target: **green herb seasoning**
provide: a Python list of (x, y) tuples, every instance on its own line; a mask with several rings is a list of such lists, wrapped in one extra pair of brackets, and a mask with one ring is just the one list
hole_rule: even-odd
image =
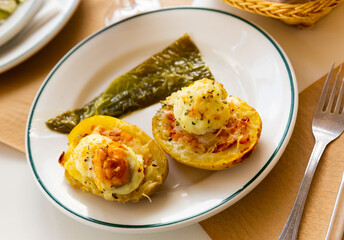
[(120, 117), (124, 114), (146, 107), (164, 99), (172, 93), (193, 82), (205, 78), (214, 79), (208, 67), (202, 59), (200, 52), (195, 44), (194, 44), (187, 33), (169, 46), (160, 52), (154, 55), (123, 75), (115, 79), (102, 94), (81, 108), (68, 111), (45, 122), (50, 129), (63, 133), (68, 133), (82, 120), (94, 115), (107, 115), (116, 117)]

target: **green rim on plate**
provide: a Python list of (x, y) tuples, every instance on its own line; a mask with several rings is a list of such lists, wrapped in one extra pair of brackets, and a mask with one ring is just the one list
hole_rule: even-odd
[[(68, 52), (57, 64), (50, 73), (42, 85), (34, 100), (30, 114), (28, 119), (26, 135), (26, 140), (27, 156), (35, 176), (39, 184), (47, 195), (58, 205), (68, 212), (87, 221), (105, 226), (111, 227), (132, 229), (153, 228), (162, 227), (187, 221), (203, 215), (223, 205), (235, 197), (251, 185), (264, 171), (268, 167), (279, 151), (285, 140), (291, 127), (294, 114), (295, 100), (295, 93), (292, 72), (287, 60), (282, 51), (275, 41), (270, 36), (257, 26), (240, 17), (227, 12), (224, 12), (219, 10), (193, 7), (181, 7), (177, 8), (169, 8), (148, 12), (133, 16), (113, 24), (93, 34), (81, 42)], [(259, 170), (257, 174), (252, 178), (240, 189), (220, 202), (220, 203), (213, 207), (193, 216), (169, 222), (143, 225), (132, 225), (111, 223), (102, 221), (78, 214), (65, 206), (55, 198), (40, 179), (40, 177), (36, 170), (31, 152), (30, 139), (30, 134), (32, 119), (36, 106), (45, 87), (49, 82), (51, 78), (54, 74), (65, 61), (70, 56), (82, 46), (89, 41), (103, 32), (124, 22), (150, 14), (167, 11), (175, 11), (178, 10), (188, 10), (211, 11), (230, 16), (242, 21), (253, 27), (267, 38), (275, 48), (284, 62), (289, 78), (291, 93), (291, 97), (290, 110), (287, 124), (284, 131), (283, 136), (272, 155), (263, 167)]]

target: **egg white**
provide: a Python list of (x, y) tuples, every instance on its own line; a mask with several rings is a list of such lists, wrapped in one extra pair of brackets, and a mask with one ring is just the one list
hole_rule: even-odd
[[(127, 183), (121, 186), (117, 187), (112, 186), (107, 182), (105, 182), (98, 178), (94, 170), (93, 161), (97, 152), (100, 148), (104, 148), (109, 145), (113, 141), (108, 137), (104, 136), (97, 133), (94, 133), (82, 138), (78, 144), (74, 149), (71, 158), (67, 161), (71, 161), (66, 165), (74, 164), (78, 174), (77, 174), (80, 179), (81, 184), (84, 184), (90, 180), (92, 181), (92, 184), (88, 183), (90, 186), (97, 187), (98, 191), (103, 193), (104, 197), (110, 197), (114, 194), (127, 194), (135, 190), (140, 184), (144, 178), (143, 164), (143, 160), (141, 155), (134, 152), (131, 148), (124, 145), (126, 149), (126, 161), (128, 161), (129, 166), (131, 174), (131, 180)], [(74, 172), (69, 172), (73, 176)]]

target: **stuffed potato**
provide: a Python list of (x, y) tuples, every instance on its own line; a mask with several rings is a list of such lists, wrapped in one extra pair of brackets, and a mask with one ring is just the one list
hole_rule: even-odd
[(139, 200), (143, 197), (149, 197), (166, 179), (168, 172), (168, 164), (166, 155), (156, 142), (140, 129), (134, 125), (128, 123), (113, 117), (105, 116), (93, 116), (82, 121), (72, 130), (68, 137), (69, 141), (67, 152), (61, 155), (59, 162), (65, 169), (65, 177), (71, 183), (74, 188), (79, 188), (86, 192), (90, 192), (102, 197), (107, 200), (123, 202), (135, 202)]
[(245, 102), (234, 96), (228, 96), (222, 84), (206, 79), (202, 79), (179, 91), (174, 93), (162, 102), (162, 106), (153, 118), (152, 124), (154, 137), (158, 143), (168, 154), (181, 163), (198, 168), (212, 170), (219, 170), (233, 167), (244, 161), (252, 152), (258, 143), (262, 128), (262, 121), (257, 111), (251, 107)]

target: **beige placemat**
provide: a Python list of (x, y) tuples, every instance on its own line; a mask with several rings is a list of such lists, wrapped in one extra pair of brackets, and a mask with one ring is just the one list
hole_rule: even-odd
[[(206, 231), (212, 239), (276, 239), (284, 225), (296, 195), (314, 143), (311, 131), (311, 119), (322, 87), (323, 79), (321, 79), (300, 94), (299, 114), (293, 136), (283, 156), (268, 176), (250, 193), (237, 203), (226, 210), (200, 223)], [(62, 31), (45, 47), (31, 58), (11, 70), (0, 75), (0, 141), (9, 145), (23, 152), (25, 151), (24, 140), (26, 121), (32, 101), (40, 85), (49, 72), (62, 56), (66, 53), (76, 44), (90, 34), (103, 27), (103, 17), (111, 2), (107, 0), (82, 0), (75, 14)], [(324, 239), (344, 166), (344, 150), (341, 146), (344, 142), (344, 135), (328, 147), (325, 152), (316, 172), (305, 209), (300, 231), (300, 239)], [(165, 5), (175, 4), (174, 0), (164, 0)], [(178, 4), (191, 1), (177, 0)]]

